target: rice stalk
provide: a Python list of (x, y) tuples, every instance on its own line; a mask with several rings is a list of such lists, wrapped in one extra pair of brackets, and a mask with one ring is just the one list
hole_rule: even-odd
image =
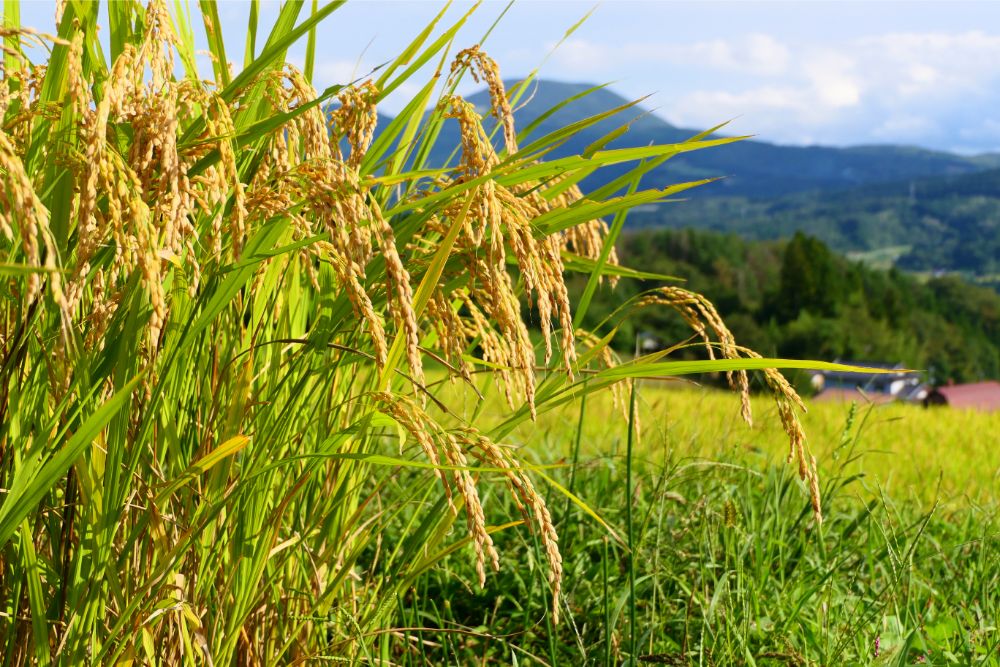
[[(604, 201), (614, 210), (666, 195), (655, 190), (592, 200), (572, 184), (582, 171), (680, 150), (670, 145), (552, 164), (519, 152), (511, 103), (495, 62), (478, 46), (457, 53), (436, 105), (408, 112), (413, 155), (426, 155), (444, 121), (460, 125), (459, 163), (430, 177), (396, 154), (368, 160), (378, 129), (379, 81), (366, 80), (319, 95), (302, 72), (283, 61), (285, 50), (338, 6), (335, 2), (299, 20), (300, 3), (284, 3), (266, 48), (233, 76), (207, 2), (205, 16), (215, 77), (204, 81), (186, 65), (196, 61), (185, 18), (160, 1), (111, 4), (114, 59), (99, 57), (95, 8), (81, 3), (59, 3), (59, 38), (14, 26), (3, 27), (5, 61), (0, 80), (0, 248), (7, 271), (0, 276), (0, 374), (0, 570), (2, 574), (0, 644), (16, 665), (44, 656), (69, 664), (145, 661), (172, 664), (270, 664), (336, 655), (351, 662), (366, 659), (390, 609), (384, 601), (448, 553), (451, 524), (462, 513), (479, 584), (501, 564), (480, 488), (499, 476), (544, 550), (556, 621), (564, 568), (551, 512), (517, 453), (458, 416), (428, 388), (429, 364), (471, 384), (484, 368), (498, 384), (510, 412), (535, 415), (592, 365), (612, 366), (605, 339), (576, 330), (565, 280), (565, 254), (602, 258), (609, 227), (590, 211)], [(707, 301), (693, 293), (668, 289), (642, 305), (675, 307), (726, 361), (744, 355)], [(802, 476), (809, 481), (819, 517), (818, 485), (792, 408), (796, 397), (779, 373), (768, 371)], [(466, 72), (487, 84), (504, 147), (498, 152), (478, 112), (453, 90)], [(405, 58), (442, 58), (450, 39), (431, 40), (419, 37)], [(15, 37), (52, 48), (49, 62), (34, 65), (12, 44)], [(383, 531), (404, 526), (407, 533), (399, 545), (382, 544)], [(749, 390), (744, 371), (730, 377), (742, 396)], [(523, 309), (530, 308), (541, 342), (537, 346)], [(387, 455), (396, 434), (401, 453)]]

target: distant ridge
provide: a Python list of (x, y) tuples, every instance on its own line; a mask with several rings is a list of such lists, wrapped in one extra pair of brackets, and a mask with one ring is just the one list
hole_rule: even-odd
[[(710, 176), (725, 176), (724, 180), (692, 192), (692, 196), (731, 195), (770, 197), (811, 190), (827, 190), (937, 176), (954, 176), (976, 172), (1000, 164), (996, 155), (969, 157), (908, 146), (876, 145), (841, 148), (817, 146), (784, 146), (757, 140), (747, 140), (716, 149), (697, 151), (674, 158), (647, 176), (645, 185), (650, 187)], [(626, 134), (610, 143), (609, 147), (632, 147), (682, 141), (704, 130), (679, 128), (649, 112), (641, 105), (619, 113), (582, 132), (553, 153), (555, 157), (582, 152), (593, 141), (635, 118)], [(568, 83), (542, 79), (533, 86), (525, 104), (514, 113), (518, 128), (526, 127), (543, 113), (567, 99), (594, 87), (586, 83)], [(627, 103), (628, 99), (614, 92), (608, 86), (569, 104), (542, 123), (536, 131), (536, 136)], [(470, 96), (469, 101), (485, 110), (489, 105), (488, 92), (480, 91)], [(610, 169), (596, 184), (615, 175)]]
[(789, 237), (799, 230), (821, 239), (837, 250), (880, 265), (894, 265), (903, 269), (930, 273), (957, 272), (1000, 288), (1000, 168), (954, 176), (939, 176), (860, 186), (847, 190), (793, 193), (768, 199), (752, 199), (745, 197), (717, 197), (688, 202), (684, 205), (633, 212), (630, 223), (641, 226), (695, 227), (735, 233), (750, 239), (775, 239)]

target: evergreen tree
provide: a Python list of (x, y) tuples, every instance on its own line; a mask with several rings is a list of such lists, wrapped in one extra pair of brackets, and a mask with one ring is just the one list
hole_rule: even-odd
[(779, 316), (784, 321), (795, 319), (803, 311), (825, 317), (832, 317), (836, 314), (837, 304), (842, 300), (844, 283), (837, 275), (832, 254), (822, 241), (797, 232), (785, 248), (780, 276), (777, 307)]

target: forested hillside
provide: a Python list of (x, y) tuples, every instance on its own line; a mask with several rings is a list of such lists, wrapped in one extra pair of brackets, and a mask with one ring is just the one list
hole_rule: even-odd
[(735, 233), (751, 239), (771, 239), (787, 237), (800, 230), (815, 236), (842, 252), (866, 252), (907, 270), (934, 272), (961, 272), (985, 282), (998, 282), (1000, 271), (1000, 169), (955, 177), (941, 177), (870, 186), (841, 191), (802, 193), (765, 201), (745, 197), (695, 198), (681, 206), (667, 205), (634, 212), (629, 221), (638, 226), (696, 227)]
[[(736, 236), (699, 230), (641, 230), (625, 235), (619, 244), (623, 263), (653, 272), (686, 277), (684, 286), (711, 298), (740, 342), (766, 355), (817, 359), (886, 360), (929, 371), (932, 381), (968, 381), (1000, 377), (1000, 295), (988, 289), (972, 286), (953, 275), (922, 281), (898, 270), (876, 270), (848, 260), (830, 250), (823, 242), (799, 233), (787, 241), (753, 242)], [(650, 334), (666, 342), (685, 337), (683, 320), (663, 309), (647, 309), (622, 324), (617, 344), (623, 349), (631, 349), (638, 333)], [(630, 280), (621, 282), (615, 290), (601, 288), (590, 315), (596, 321), (640, 291), (658, 283)]]

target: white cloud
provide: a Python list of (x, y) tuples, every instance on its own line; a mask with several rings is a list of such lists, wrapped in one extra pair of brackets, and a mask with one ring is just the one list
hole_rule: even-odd
[(919, 141), (920, 138), (939, 131), (940, 129), (936, 122), (927, 117), (919, 115), (901, 114), (901, 115), (889, 117), (872, 131), (872, 137), (895, 141), (903, 139), (910, 141)]
[(863, 83), (855, 73), (856, 65), (855, 61), (849, 57), (829, 50), (824, 50), (808, 56), (802, 62), (801, 69), (813, 98), (820, 105), (834, 109), (855, 106), (861, 101)]
[(718, 90), (700, 90), (680, 97), (670, 107), (671, 116), (683, 123), (690, 124), (700, 116), (704, 116), (706, 109), (723, 117), (734, 117), (750, 111), (789, 111), (804, 112), (808, 110), (808, 103), (801, 90), (792, 87), (772, 86), (762, 86), (736, 93)]
[(786, 71), (791, 59), (790, 51), (786, 46), (769, 35), (757, 33), (733, 40), (717, 39), (692, 43), (687, 45), (681, 44), (658, 45), (646, 44), (637, 44), (626, 47), (625, 51), (632, 57), (652, 57), (661, 61), (683, 65), (696, 65), (707, 66), (722, 70), (765, 76), (778, 76)]
[(779, 75), (785, 72), (791, 60), (791, 52), (787, 46), (768, 35), (762, 34), (754, 34), (747, 37), (747, 54), (754, 70), (760, 73)]
[[(603, 45), (584, 39), (568, 39), (562, 43), (554, 53), (554, 59), (561, 68), (576, 72), (592, 72), (606, 70), (613, 65), (613, 61), (621, 57), (621, 53), (608, 48)], [(556, 46), (554, 43), (547, 45), (546, 51), (550, 50)]]
[[(569, 38), (556, 50), (554, 58), (561, 67), (582, 72), (621, 70), (637, 63), (650, 62), (690, 67), (707, 67), (719, 70), (749, 73), (762, 76), (779, 75), (786, 71), (792, 55), (786, 46), (768, 34), (749, 34), (736, 40), (713, 39), (689, 43), (655, 42), (636, 42), (608, 45), (581, 38)], [(554, 43), (547, 48), (555, 47)]]

